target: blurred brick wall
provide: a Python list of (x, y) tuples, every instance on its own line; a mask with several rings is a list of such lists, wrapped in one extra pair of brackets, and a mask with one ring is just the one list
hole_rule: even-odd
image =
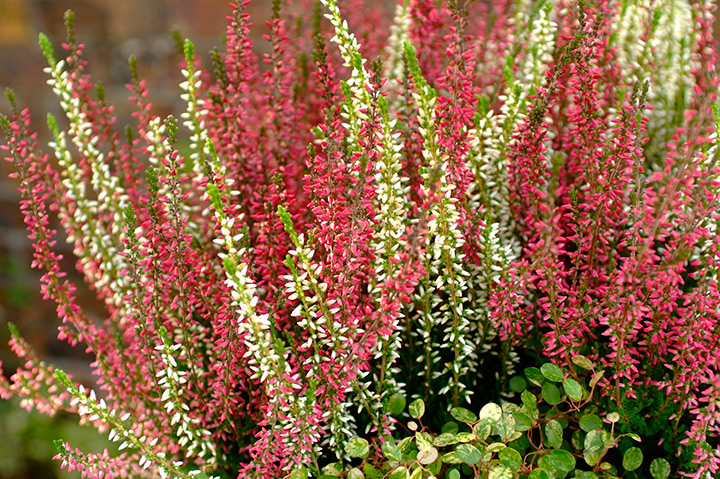
[[(131, 79), (127, 63), (130, 55), (137, 57), (140, 75), (147, 80), (151, 99), (158, 115), (181, 112), (178, 85), (182, 78), (177, 67), (181, 57), (177, 54), (171, 32), (174, 28), (195, 43), (197, 52), (208, 62), (208, 52), (214, 47), (221, 47), (229, 8), (227, 0), (0, 0), (0, 90), (10, 87), (15, 91), (19, 106), (31, 108), (34, 126), (46, 145), (48, 132), (44, 122), (47, 111), (61, 117), (57, 99), (46, 84), (45, 61), (40, 52), (37, 41), (39, 32), (45, 32), (53, 42), (57, 57), (61, 55), (60, 44), (65, 39), (64, 12), (71, 8), (76, 14), (76, 30), (79, 41), (87, 45), (84, 54), (93, 78), (105, 84), (108, 103), (116, 106), (119, 127), (131, 123), (132, 104), (127, 101), (128, 92), (124, 85)], [(13, 369), (13, 356), (7, 352), (7, 320), (17, 323), (22, 333), (42, 354), (64, 359), (81, 356), (81, 352), (71, 350), (54, 340), (57, 322), (54, 305), (39, 298), (39, 273), (28, 270), (33, 253), (17, 205), (19, 197), (14, 180), (7, 179), (12, 167), (3, 160), (0, 164), (0, 360), (5, 361), (7, 369)], [(266, 48), (261, 36), (265, 32), (265, 21), (270, 15), (270, 1), (253, 1), (249, 11), (255, 24), (253, 32), (258, 48)], [(79, 279), (75, 278), (81, 300), (90, 314), (102, 316), (102, 308)], [(75, 272), (71, 249), (62, 240), (57, 243), (66, 258), (65, 271)], [(10, 106), (3, 96), (0, 100), (0, 112), (7, 114)], [(63, 366), (76, 369), (88, 361), (80, 360)]]

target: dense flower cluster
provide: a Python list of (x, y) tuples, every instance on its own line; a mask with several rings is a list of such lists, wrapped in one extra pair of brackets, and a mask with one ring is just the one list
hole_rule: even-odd
[[(179, 118), (156, 118), (134, 61), (130, 61), (136, 124), (118, 134), (112, 109), (90, 77), (68, 13), (64, 59), (57, 59), (47, 38), (40, 36), (50, 83), (68, 120), (49, 119), (54, 159), (43, 152), (29, 126), (29, 113), (16, 107), (13, 117), (1, 119), (6, 159), (14, 163), (44, 296), (57, 304), (61, 339), (84, 344), (96, 356), (97, 394), (42, 361), (14, 329), (12, 348), (27, 364), (9, 379), (0, 376), (0, 394), (20, 396), (25, 407), (74, 413), (119, 443), (120, 453), (85, 454), (59, 441), (59, 460), (88, 477), (228, 478), (343, 475), (360, 456), (366, 469), (350, 469), (346, 477), (462, 477), (451, 465), (465, 463), (467, 477), (565, 477), (578, 460), (577, 477), (617, 477), (617, 466), (662, 479), (669, 470), (694, 479), (720, 474), (720, 229), (720, 183), (717, 54), (712, 41), (712, 3), (681, 0), (475, 2), (400, 0), (392, 13), (373, 0), (274, 0), (269, 52), (259, 63), (254, 55), (246, 0), (230, 6), (225, 47), (203, 68), (190, 41), (184, 43), (181, 96), (187, 107)], [(78, 259), (77, 267), (108, 310), (102, 322), (85, 316), (54, 252), (50, 214), (57, 214)], [(408, 413), (419, 420), (427, 403), (437, 412), (420, 431), (412, 455), (394, 443), (406, 399), (415, 399)], [(451, 418), (467, 423), (489, 459), (475, 458), (471, 443), (438, 457)], [(534, 452), (492, 454), (502, 449), (525, 452), (520, 436), (536, 427), (543, 430)], [(542, 388), (543, 405), (523, 388), (530, 382)], [(489, 402), (478, 418), (462, 407)], [(614, 465), (611, 438), (625, 454)], [(616, 441), (643, 438), (638, 447)], [(500, 446), (482, 442), (497, 434)]]

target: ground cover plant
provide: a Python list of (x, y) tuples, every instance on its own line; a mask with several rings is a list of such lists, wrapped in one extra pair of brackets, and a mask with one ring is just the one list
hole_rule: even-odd
[[(68, 121), (48, 117), (52, 153), (45, 153), (20, 106), (3, 122), (5, 157), (13, 162), (44, 295), (57, 304), (61, 338), (93, 352), (99, 391), (92, 390), (40, 359), (13, 327), (12, 348), (27, 364), (0, 383), (3, 396), (20, 395), (24, 406), (48, 413), (70, 412), (120, 444), (117, 454), (81, 452), (60, 439), (57, 459), (88, 477), (213, 477), (482, 478), (718, 478), (720, 418), (718, 252), (717, 54), (711, 36), (713, 4), (680, 0), (451, 2), (404, 0), (388, 15), (379, 1), (276, 0), (270, 21), (272, 53), (258, 60), (253, 53), (245, 1), (230, 6), (225, 46), (212, 53), (212, 65), (201, 65), (189, 40), (183, 43), (182, 97), (188, 107), (178, 118), (154, 118), (142, 76), (132, 60), (131, 100), (137, 104), (136, 122), (123, 130), (88, 71), (68, 13), (68, 38), (59, 57), (46, 37), (40, 36), (49, 79)], [(49, 215), (58, 215), (77, 256), (77, 266), (107, 308), (107, 318), (89, 318), (74, 299), (74, 288), (59, 267)]]

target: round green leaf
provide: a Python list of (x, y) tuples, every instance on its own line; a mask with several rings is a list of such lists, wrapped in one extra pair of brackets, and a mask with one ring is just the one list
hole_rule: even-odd
[(521, 435), (521, 433), (517, 433), (515, 429), (515, 419), (513, 415), (509, 413), (503, 413), (500, 420), (496, 422), (494, 426), (495, 432), (502, 440), (507, 442), (512, 440), (516, 438), (515, 436)]
[(537, 406), (537, 398), (535, 395), (528, 391), (523, 391), (521, 394), (521, 399), (523, 404), (528, 407), (533, 408)]
[(410, 403), (409, 408), (409, 412), (412, 417), (416, 419), (420, 419), (424, 415), (425, 409), (425, 402), (421, 399), (417, 399)]
[(457, 433), (456, 438), (457, 436), (457, 442), (464, 443), (473, 442), (476, 438), (475, 434), (466, 432), (459, 432), (461, 433)]
[(595, 364), (588, 358), (584, 356), (580, 355), (579, 355), (577, 356), (576, 356), (571, 359), (573, 363), (583, 369), (590, 370), (594, 368)]
[(431, 447), (426, 450), (420, 450), (418, 453), (417, 459), (420, 463), (424, 465), (428, 465), (436, 461), (439, 455), (438, 451), (435, 447)]
[(453, 434), (458, 432), (459, 427), (457, 423), (453, 421), (449, 421), (442, 426), (441, 433), (453, 433)]
[(593, 472), (589, 471), (585, 471), (580, 474), (580, 475), (575, 478), (578, 479), (597, 479), (597, 475)]
[(611, 423), (616, 423), (620, 420), (620, 416), (619, 413), (615, 412), (612, 412), (607, 415), (607, 420)]
[(583, 449), (585, 433), (581, 430), (575, 430), (572, 434), (570, 442), (574, 449), (578, 450)]
[(642, 464), (643, 458), (643, 453), (639, 448), (635, 447), (631, 447), (625, 451), (623, 458), (623, 468), (627, 471), (632, 471), (638, 468)]
[(488, 477), (488, 479), (512, 479), (513, 475), (512, 471), (507, 467), (503, 465), (497, 465), (490, 470)]
[(519, 452), (514, 449), (510, 448), (505, 448), (499, 451), (498, 456), (500, 463), (514, 471), (518, 471), (523, 463), (522, 457)]
[(461, 444), (456, 447), (455, 451), (459, 459), (463, 462), (470, 465), (474, 465), (478, 463), (481, 459), (482, 455), (478, 449), (474, 446), (470, 444)]
[(461, 477), (460, 472), (456, 469), (451, 469), (447, 472), (446, 477), (448, 479), (460, 479)]
[(551, 381), (557, 382), (561, 382), (564, 377), (562, 370), (556, 365), (552, 363), (545, 363), (540, 368), (542, 375), (546, 378)]
[(557, 470), (562, 472), (567, 473), (571, 471), (575, 468), (576, 463), (575, 458), (570, 452), (563, 450), (553, 450), (549, 455), (550, 464)]
[(516, 423), (515, 428), (516, 431), (526, 431), (532, 429), (532, 421), (529, 416), (522, 412), (512, 413)]
[(608, 444), (610, 439), (610, 435), (607, 431), (599, 430), (594, 430), (587, 433), (584, 442), (584, 448), (589, 451), (594, 450), (601, 450), (605, 448)]
[(404, 395), (399, 393), (391, 395), (388, 401), (388, 408), (391, 415), (395, 416), (400, 415), (403, 411), (406, 405), (406, 399)]
[(433, 441), (433, 445), (437, 447), (443, 447), (449, 445), (455, 444), (459, 442), (457, 436), (451, 433), (443, 433), (435, 437)]
[(523, 391), (527, 388), (527, 383), (523, 377), (519, 376), (515, 376), (510, 379), (509, 384), (510, 389), (514, 392), (519, 393)]
[[(327, 479), (327, 476), (332, 477), (339, 477), (344, 471), (343, 467), (337, 462), (333, 462), (323, 467), (322, 472)], [(324, 478), (322, 475), (320, 479)]]
[(457, 420), (463, 423), (469, 424), (477, 421), (477, 416), (472, 412), (467, 409), (460, 407), (454, 407), (449, 413)]
[(367, 440), (363, 438), (356, 437), (347, 442), (344, 447), (345, 452), (351, 457), (360, 458), (366, 457), (369, 452), (369, 444)]
[(599, 430), (593, 430), (588, 432), (585, 438), (584, 443), (585, 450), (583, 454), (586, 463), (590, 466), (595, 466), (602, 457), (605, 446), (609, 443), (610, 435), (607, 431)]
[(650, 467), (650, 473), (653, 479), (667, 479), (671, 472), (671, 468), (669, 462), (663, 458), (656, 458), (651, 462)]
[(492, 427), (488, 420), (483, 420), (473, 426), (473, 430), (479, 439), (483, 441), (488, 438), (492, 431)]
[(551, 479), (551, 477), (547, 472), (542, 469), (537, 468), (531, 471), (529, 475), (528, 474), (528, 479)]
[(486, 419), (492, 423), (499, 421), (502, 416), (502, 410), (500, 406), (494, 403), (488, 403), (482, 408), (479, 414), (479, 419), (484, 420)]
[(383, 475), (382, 471), (381, 471), (370, 464), (366, 462), (363, 466), (363, 472), (367, 479), (382, 479)]
[(388, 477), (390, 479), (408, 479), (409, 474), (407, 469), (403, 466), (400, 466), (394, 470)]
[(365, 479), (365, 475), (364, 474), (361, 470), (357, 468), (352, 468), (348, 473), (347, 478), (350, 479)]
[(537, 386), (541, 386), (544, 383), (545, 379), (540, 369), (533, 367), (529, 367), (524, 370), (526, 378), (528, 379), (528, 381)]
[(402, 457), (402, 455), (398, 447), (395, 443), (390, 441), (386, 441), (386, 442), (382, 444), (381, 449), (384, 455), (389, 461), (400, 462)]
[(583, 396), (583, 389), (581, 385), (575, 380), (571, 378), (563, 379), (563, 387), (567, 395), (572, 399), (576, 401), (582, 400)]
[(285, 476), (285, 479), (307, 479), (308, 477), (308, 473), (307, 468), (303, 467), (298, 470), (293, 471), (292, 473), (287, 476)]
[(586, 432), (595, 431), (602, 429), (602, 421), (600, 417), (594, 414), (584, 414), (580, 419), (579, 424), (581, 429)]
[(443, 463), (454, 464), (462, 464), (463, 461), (460, 459), (455, 451), (452, 451), (447, 453), (442, 456), (442, 461)]
[(563, 437), (563, 429), (559, 422), (555, 420), (550, 420), (545, 426), (545, 431), (547, 442), (549, 446), (556, 449), (560, 449), (562, 445)]
[(553, 405), (558, 405), (561, 401), (561, 397), (559, 389), (552, 383), (547, 383), (543, 384), (542, 391), (542, 397), (548, 404)]

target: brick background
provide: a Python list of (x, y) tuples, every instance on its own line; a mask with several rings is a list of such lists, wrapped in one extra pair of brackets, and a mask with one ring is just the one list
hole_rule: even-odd
[[(36, 42), (41, 31), (50, 37), (59, 58), (66, 33), (62, 15), (69, 9), (75, 11), (77, 37), (86, 47), (84, 54), (93, 78), (105, 84), (108, 103), (116, 106), (119, 127), (132, 122), (133, 105), (127, 101), (128, 92), (124, 85), (131, 79), (127, 63), (131, 55), (137, 58), (140, 75), (147, 80), (150, 97), (158, 115), (177, 114), (182, 110), (178, 85), (182, 78), (176, 65), (181, 61), (170, 32), (175, 29), (195, 43), (196, 49), (207, 65), (212, 47), (221, 47), (229, 9), (228, 0), (0, 0), (0, 90), (10, 87), (15, 91), (18, 104), (31, 110), (35, 129), (46, 141), (48, 133), (45, 123), (46, 111), (62, 118), (57, 99), (46, 83), (47, 76), (42, 70), (47, 65)], [(83, 376), (87, 369), (87, 361), (81, 350), (72, 350), (55, 340), (57, 320), (54, 305), (39, 297), (39, 273), (27, 270), (33, 254), (18, 207), (19, 196), (14, 180), (8, 179), (11, 165), (3, 160), (0, 164), (0, 357), (8, 374), (17, 363), (7, 348), (7, 321), (15, 322), (23, 334), (42, 354)], [(266, 32), (265, 19), (269, 18), (271, 1), (254, 1), (249, 11), (254, 20), (253, 36), (259, 50), (265, 48), (261, 35)], [(80, 279), (75, 277), (81, 302), (90, 315), (103, 316), (102, 308)], [(75, 272), (71, 250), (61, 238), (57, 243), (66, 258), (65, 271)], [(3, 96), (0, 100), (0, 113), (9, 113), (9, 105)]]

